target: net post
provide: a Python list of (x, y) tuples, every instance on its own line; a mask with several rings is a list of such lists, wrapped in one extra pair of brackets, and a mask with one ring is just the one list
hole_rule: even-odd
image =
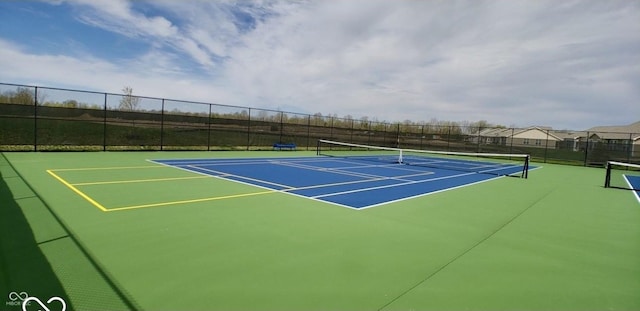
[(523, 176), (526, 180), (528, 177), (529, 165), (530, 159), (530, 155), (526, 155), (525, 160), (524, 166), (523, 169)]
[(321, 141), (322, 140), (318, 139), (316, 148), (316, 152), (317, 154), (315, 155), (319, 156), (320, 154), (320, 147)]
[(606, 165), (606, 169), (605, 182), (604, 186), (605, 188), (609, 188), (610, 187), (611, 171), (611, 163), (609, 160)]

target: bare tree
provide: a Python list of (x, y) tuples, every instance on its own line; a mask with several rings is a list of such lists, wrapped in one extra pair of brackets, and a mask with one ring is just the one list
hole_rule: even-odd
[(18, 104), (26, 105), (30, 105), (33, 106), (34, 104), (34, 90), (33, 92), (30, 88), (24, 87), (18, 87), (16, 92), (14, 92), (11, 96), (12, 98), (11, 103)]
[(132, 87), (126, 86), (122, 89), (123, 93), (123, 96), (121, 100), (120, 99), (120, 104), (119, 108), (122, 110), (130, 111), (134, 111), (138, 109), (140, 104), (140, 98), (132, 95), (133, 91)]
[[(140, 103), (140, 98), (132, 95), (133, 90), (130, 86), (126, 86), (122, 89), (123, 95), (120, 101), (120, 107), (119, 105), (120, 110), (132, 112), (138, 110)], [(127, 138), (131, 140), (135, 140), (140, 137), (136, 134), (136, 117), (132, 115), (131, 120), (131, 127), (127, 136)]]

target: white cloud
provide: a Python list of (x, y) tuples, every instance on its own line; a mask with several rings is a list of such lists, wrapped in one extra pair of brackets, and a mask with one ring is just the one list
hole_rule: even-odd
[(14, 43), (0, 39), (0, 66), (3, 70), (0, 74), (0, 82), (24, 84), (42, 86), (114, 93), (121, 93), (124, 86), (132, 86), (135, 94), (143, 96), (225, 103), (231, 96), (226, 90), (205, 79), (194, 78), (181, 72), (181, 68), (172, 68), (172, 57), (168, 57), (163, 53), (152, 52), (134, 60), (123, 62), (111, 62), (91, 57), (78, 58), (61, 55), (42, 55), (30, 54), (22, 47)]
[[(507, 125), (549, 125), (560, 128), (585, 128), (597, 125), (632, 123), (640, 117), (640, 56), (640, 3), (631, 1), (475, 1), (346, 0), (342, 1), (153, 1), (145, 4), (164, 14), (146, 14), (127, 1), (102, 1), (72, 0), (72, 4), (79, 5), (81, 19), (88, 24), (131, 37), (139, 37), (149, 43), (149, 50), (124, 60), (95, 59), (90, 56), (30, 55), (9, 42), (0, 43), (7, 46), (1, 53), (31, 64), (27, 66), (12, 66), (11, 76), (22, 79), (38, 75), (42, 80), (108, 90), (120, 90), (124, 81), (146, 95), (278, 109), (286, 106), (301, 112), (346, 115), (391, 121), (440, 119), (453, 121), (482, 120)], [(199, 64), (198, 68), (184, 68), (188, 61)], [(55, 74), (63, 67), (74, 74)], [(42, 68), (40, 76), (34, 66)]]
[(131, 4), (125, 0), (96, 1), (90, 0), (68, 0), (72, 3), (92, 8), (92, 10), (86, 11), (79, 17), (83, 20), (95, 26), (103, 28), (126, 35), (151, 36), (163, 38), (176, 36), (178, 32), (175, 26), (168, 20), (161, 16), (153, 16), (149, 17), (132, 11)]
[[(423, 119), (475, 120), (480, 117), (497, 123), (526, 125), (555, 123), (560, 126), (605, 122), (606, 98), (615, 98), (622, 110), (640, 114), (637, 107), (638, 93), (633, 81), (638, 82), (638, 71), (634, 72), (638, 57), (619, 48), (605, 48), (620, 44), (629, 49), (637, 51), (639, 38), (638, 5), (621, 1), (611, 5), (589, 2), (576, 2), (557, 7), (555, 3), (526, 1), (502, 2), (454, 2), (414, 1), (343, 1), (339, 3), (318, 1), (301, 7), (288, 15), (268, 21), (244, 38), (243, 44), (233, 52), (233, 60), (227, 64), (227, 75), (234, 85), (243, 85), (251, 96), (267, 95), (272, 101), (263, 104), (276, 105), (283, 104), (304, 106), (311, 111), (376, 116), (390, 120)], [(575, 114), (575, 110), (588, 111), (588, 120)], [(614, 73), (605, 78), (606, 72)]]

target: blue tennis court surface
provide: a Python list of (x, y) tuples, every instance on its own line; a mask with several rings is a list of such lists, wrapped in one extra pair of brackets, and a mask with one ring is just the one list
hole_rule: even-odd
[[(640, 176), (630, 175), (624, 175), (625, 179), (626, 179), (628, 184), (631, 189), (640, 189)], [(636, 197), (636, 198), (640, 203), (640, 190), (635, 190), (634, 193)]]
[[(318, 157), (300, 157), (296, 158), (258, 158), (236, 159), (196, 159), (154, 160), (154, 162), (220, 178), (313, 199), (354, 209), (364, 209), (392, 202), (430, 194), (499, 178), (499, 176), (453, 169), (416, 166), (390, 162), (388, 163), (346, 158)], [(479, 163), (474, 164), (490, 172), (498, 169), (505, 174), (514, 174), (522, 171), (522, 165)]]

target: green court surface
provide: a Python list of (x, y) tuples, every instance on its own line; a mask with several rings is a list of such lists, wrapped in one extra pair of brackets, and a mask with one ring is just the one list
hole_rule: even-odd
[(163, 152), (5, 153), (0, 156), (0, 248), (0, 310), (21, 310), (9, 297), (11, 293), (27, 293), (44, 301), (54, 295), (67, 301), (67, 310), (640, 310), (640, 204), (631, 191), (603, 188), (605, 169), (532, 163), (541, 168), (530, 171), (528, 179), (503, 178), (358, 211), (306, 198), (206, 176), (150, 162), (149, 159), (315, 156), (308, 151), (285, 152)]

